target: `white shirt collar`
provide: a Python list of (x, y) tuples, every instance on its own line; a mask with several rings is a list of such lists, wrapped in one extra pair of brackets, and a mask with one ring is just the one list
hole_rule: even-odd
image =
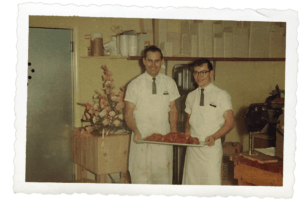
[[(153, 77), (151, 76), (145, 71), (145, 75), (146, 79), (152, 82), (153, 81)], [(159, 80), (160, 77), (160, 73), (157, 73), (159, 74), (155, 77), (157, 82), (158, 79)]]
[[(206, 90), (203, 92), (208, 92), (212, 90), (214, 86), (215, 85), (211, 82), (209, 85), (202, 89)], [(198, 92), (201, 93), (201, 89), (203, 88), (199, 87), (198, 88)]]

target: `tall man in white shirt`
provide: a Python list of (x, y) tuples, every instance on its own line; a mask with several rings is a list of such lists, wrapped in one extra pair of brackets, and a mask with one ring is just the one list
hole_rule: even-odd
[(230, 95), (225, 91), (215, 86), (211, 81), (214, 74), (213, 66), (209, 60), (205, 59), (199, 59), (191, 64), (191, 68), (193, 68), (193, 75), (195, 80), (198, 85), (197, 89), (189, 93), (186, 100), (186, 108), (187, 118), (185, 128), (185, 134), (195, 136), (201, 141), (205, 141), (207, 146), (201, 147), (187, 147), (183, 177), (183, 184), (196, 185), (221, 185), (221, 167), (223, 151), (222, 150), (221, 138), (231, 131), (234, 127), (234, 116), (232, 108), (231, 99)]
[(163, 56), (161, 50), (153, 45), (145, 49), (143, 61), (146, 71), (142, 74), (130, 82), (127, 87), (125, 101), (125, 118), (127, 125), (132, 131), (129, 156), (129, 170), (131, 177), (131, 182), (134, 184), (172, 184), (172, 171), (173, 151), (172, 146), (151, 144), (139, 144), (138, 142), (141, 138), (145, 138), (153, 133), (167, 134), (171, 131), (176, 133), (177, 129), (178, 113), (175, 100), (180, 96), (175, 82), (173, 79), (163, 74), (159, 73), (161, 66), (163, 63)]

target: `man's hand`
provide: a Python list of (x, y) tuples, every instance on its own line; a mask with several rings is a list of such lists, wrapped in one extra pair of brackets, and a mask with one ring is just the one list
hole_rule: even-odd
[(135, 143), (139, 144), (138, 143), (138, 142), (142, 137), (140, 133), (134, 133), (134, 139), (133, 139)]
[(206, 137), (205, 141), (206, 145), (210, 146), (214, 146), (215, 142), (215, 139), (211, 136), (207, 136), (209, 137)]

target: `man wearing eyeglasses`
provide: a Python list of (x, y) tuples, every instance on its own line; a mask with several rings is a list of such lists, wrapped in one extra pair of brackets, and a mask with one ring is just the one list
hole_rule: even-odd
[(187, 114), (187, 118), (185, 126), (185, 134), (196, 137), (201, 141), (205, 141), (206, 146), (200, 147), (187, 147), (183, 177), (183, 184), (196, 185), (221, 185), (221, 179), (222, 147), (221, 138), (231, 131), (234, 127), (234, 116), (232, 108), (231, 99), (230, 95), (225, 91), (215, 86), (211, 81), (214, 74), (213, 66), (209, 60), (202, 58), (190, 64), (193, 71), (193, 75), (195, 80), (198, 85), (197, 89), (189, 93), (186, 100), (186, 106), (185, 111)]

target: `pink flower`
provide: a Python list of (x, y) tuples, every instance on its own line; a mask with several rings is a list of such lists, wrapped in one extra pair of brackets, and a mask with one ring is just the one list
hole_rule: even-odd
[(95, 112), (95, 110), (94, 109), (91, 109), (87, 112), (90, 113), (92, 116)]
[(113, 83), (114, 80), (112, 75), (104, 75), (106, 76), (102, 76), (102, 80), (105, 81), (112, 81)]
[(101, 100), (106, 100), (106, 97), (100, 93), (99, 92), (99, 96)]
[(100, 112), (99, 115), (101, 118), (105, 117), (107, 115), (107, 111), (105, 110), (104, 110)]
[(109, 119), (106, 119), (102, 122), (104, 126), (108, 125), (110, 121)]
[(91, 104), (87, 103), (84, 104), (87, 109), (88, 110), (93, 109), (93, 106)]
[(99, 104), (97, 104), (99, 103), (95, 104), (93, 108), (95, 109), (93, 110), (99, 110)]
[(122, 120), (124, 119), (124, 115), (123, 114), (119, 114), (117, 117)]
[(111, 111), (111, 107), (110, 106), (106, 106), (105, 109), (108, 113), (109, 112)]
[(106, 94), (109, 95), (112, 93), (112, 89), (110, 88), (106, 88), (105, 91)]
[(108, 104), (108, 100), (107, 102), (106, 98), (102, 98), (104, 99), (101, 99), (100, 104), (101, 109), (104, 109)]
[(103, 87), (111, 87), (112, 83), (111, 81), (106, 81), (103, 85)]
[(108, 71), (107, 67), (105, 66), (107, 65), (102, 65), (102, 67), (101, 67), (104, 71)]
[(121, 125), (121, 124), (120, 120), (117, 119), (113, 121), (113, 125), (117, 127)]
[(109, 114), (109, 116), (113, 117), (117, 114), (113, 111), (110, 111)]
[(113, 96), (112, 95), (111, 100), (115, 102), (119, 102), (120, 101), (120, 97), (118, 96)]
[(125, 105), (125, 104), (122, 100), (120, 103), (119, 101), (115, 107), (116, 112), (117, 111), (121, 111), (121, 109), (123, 109)]

